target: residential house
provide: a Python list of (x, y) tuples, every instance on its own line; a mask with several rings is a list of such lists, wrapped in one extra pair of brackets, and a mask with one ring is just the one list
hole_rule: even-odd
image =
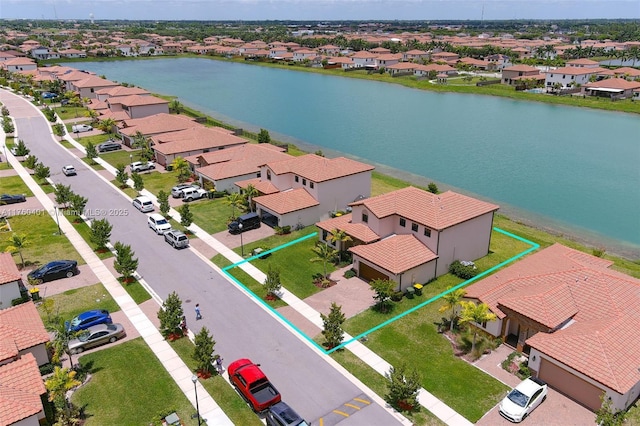
[(41, 421), (46, 424), (43, 402), (46, 397), (46, 390), (35, 357), (28, 352), (15, 361), (0, 366), (0, 424), (8, 426), (39, 426)]
[(585, 84), (582, 89), (583, 93), (593, 96), (606, 97), (621, 97), (630, 98), (634, 97), (634, 92), (640, 89), (640, 81), (629, 81), (623, 78), (611, 78)]
[(410, 62), (401, 62), (396, 64), (386, 67), (386, 71), (393, 75), (400, 74), (414, 74), (417, 66), (417, 64)]
[(445, 62), (445, 63), (458, 61), (457, 60), (459, 59), (459, 55), (455, 53), (449, 52), (438, 52), (440, 53), (435, 53), (431, 54), (431, 59), (435, 62)]
[(615, 77), (629, 79), (633, 79), (637, 80), (640, 79), (640, 69), (629, 67), (621, 67), (614, 69), (603, 69), (596, 75), (599, 77)]
[[(286, 153), (284, 148), (269, 144), (243, 144), (226, 149), (208, 152), (193, 156), (185, 157), (202, 185), (209, 181), (219, 191), (239, 192), (239, 187), (234, 183), (260, 177), (260, 166), (266, 163), (293, 158)], [(269, 185), (261, 185), (265, 188)]]
[(365, 51), (359, 51), (354, 54), (351, 57), (354, 63), (354, 68), (375, 68), (375, 61), (378, 55)]
[(0, 253), (0, 309), (4, 309), (12, 306), (12, 301), (21, 297), (21, 291), (27, 291), (22, 281), (21, 276), (13, 258), (10, 253), (2, 252), (4, 253)]
[(146, 117), (126, 120), (119, 124), (117, 131), (124, 144), (131, 147), (135, 136), (139, 132), (146, 137), (150, 137), (161, 134), (185, 130), (191, 128), (196, 125), (195, 121), (185, 116), (162, 113)]
[(567, 61), (566, 66), (569, 67), (590, 68), (599, 68), (600, 66), (599, 62), (595, 61), (585, 58), (581, 58), (573, 60)]
[(398, 64), (402, 58), (402, 54), (393, 54), (390, 53), (386, 54), (381, 54), (376, 57), (375, 62), (375, 68), (386, 68), (390, 66)]
[(293, 61), (298, 62), (303, 62), (301, 61), (309, 60), (317, 56), (318, 54), (316, 51), (308, 49), (301, 49), (293, 52)]
[(384, 55), (391, 54), (391, 50), (389, 49), (378, 46), (378, 47), (370, 49), (369, 52), (376, 55)]
[(134, 95), (138, 95), (143, 96), (150, 95), (150, 92), (140, 88), (136, 87), (127, 87), (118, 85), (120, 86), (109, 87), (102, 89), (96, 91), (96, 97), (98, 101), (105, 101), (110, 98), (115, 97), (124, 97)]
[(95, 92), (101, 89), (112, 87), (119, 86), (119, 84), (103, 78), (96, 76), (90, 76), (84, 79), (69, 82), (72, 90), (78, 93), (81, 99), (86, 98), (92, 99), (97, 97)]
[(419, 50), (415, 49), (413, 49), (403, 53), (402, 56), (403, 61), (407, 61), (416, 62), (422, 60), (427, 60), (431, 57), (430, 56), (429, 52)]
[(489, 63), (489, 69), (501, 70), (508, 66), (511, 66), (511, 62), (509, 57), (505, 55), (498, 54), (487, 55), (486, 59)]
[(40, 45), (30, 50), (30, 56), (35, 59), (38, 60), (56, 59), (60, 57), (59, 54), (53, 51), (46, 47)]
[(458, 71), (453, 67), (447, 64), (430, 64), (426, 65), (416, 64), (414, 68), (414, 75), (417, 77), (428, 77), (431, 73), (440, 74), (445, 74), (448, 76), (453, 76), (457, 75)]
[(339, 67), (342, 69), (347, 69), (354, 68), (355, 65), (352, 58), (348, 57), (340, 56), (338, 57), (333, 57), (327, 58), (327, 67)]
[(22, 304), (0, 310), (0, 365), (12, 362), (29, 353), (33, 355), (39, 367), (49, 362), (48, 353), (46, 348), (46, 344), (50, 339), (48, 334), (33, 302), (28, 302)]
[(487, 304), (497, 320), (476, 326), (495, 336), (501, 337), (529, 355), (528, 366), (533, 375), (543, 379), (552, 387), (593, 410), (600, 409), (601, 395), (605, 392), (615, 410), (627, 409), (640, 395), (640, 325), (640, 280), (610, 269), (613, 262), (578, 251), (559, 244), (554, 244), (527, 257), (466, 288), (466, 298)]
[(151, 95), (130, 95), (128, 96), (123, 96), (109, 97), (105, 101), (112, 112), (123, 111), (127, 113), (128, 118), (135, 119), (163, 113), (169, 114), (168, 101)]
[(28, 58), (23, 58), (17, 57), (15, 58), (6, 60), (0, 63), (0, 67), (10, 72), (33, 71), (37, 69), (37, 64), (32, 60)]
[(318, 47), (318, 52), (328, 56), (334, 56), (339, 55), (340, 51), (340, 47), (336, 46), (329, 44), (328, 44)]
[(165, 166), (172, 163), (175, 158), (180, 157), (184, 158), (213, 151), (225, 149), (248, 143), (247, 140), (235, 135), (233, 131), (217, 127), (206, 127), (199, 125), (184, 130), (155, 135), (151, 137), (153, 143), (152, 147), (154, 151), (156, 160), (158, 164)]
[(258, 214), (266, 221), (275, 225), (296, 227), (310, 225), (330, 216), (330, 212), (346, 208), (350, 202), (370, 195), (371, 185), (371, 172), (375, 167), (343, 157), (330, 159), (311, 154), (279, 161), (264, 162), (260, 169), (260, 180), (271, 182), (280, 192), (253, 198)]
[(73, 82), (87, 79), (88, 77), (95, 76), (95, 74), (83, 71), (74, 70), (67, 72), (57, 73), (55, 78), (65, 83), (65, 90), (68, 91), (74, 90), (72, 86)]
[(477, 69), (484, 70), (488, 69), (490, 64), (488, 61), (482, 60), (477, 59), (468, 57), (465, 57), (458, 60), (457, 63), (466, 65), (473, 69)]
[(552, 88), (559, 85), (562, 88), (569, 88), (583, 85), (589, 82), (592, 76), (604, 70), (602, 68), (567, 66), (547, 71), (545, 74), (545, 86), (548, 88)]
[(289, 52), (288, 51), (286, 47), (281, 45), (277, 46), (275, 46), (270, 48), (269, 53), (269, 57), (273, 58), (274, 59), (280, 59), (285, 55)]
[(502, 84), (517, 85), (524, 79), (530, 79), (543, 80), (545, 79), (544, 75), (540, 74), (540, 69), (527, 65), (515, 65), (509, 67), (503, 68), (502, 73)]
[(437, 195), (412, 186), (375, 197), (363, 199), (350, 203), (352, 213), (316, 224), (322, 230), (320, 240), (327, 242), (329, 233), (334, 229), (344, 230), (353, 240), (349, 250), (353, 256), (353, 267), (363, 279), (389, 279), (398, 283), (398, 290), (403, 290), (415, 283), (425, 283), (448, 272), (450, 264), (455, 260), (475, 260), (488, 254), (494, 213), (499, 206), (450, 191)]
[(61, 50), (57, 53), (61, 56), (59, 57), (68, 58), (86, 58), (87, 56), (86, 52), (75, 49), (64, 49), (66, 50)]

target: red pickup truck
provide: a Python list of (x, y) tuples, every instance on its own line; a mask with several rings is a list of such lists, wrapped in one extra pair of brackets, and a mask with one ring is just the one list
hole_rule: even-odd
[(260, 413), (266, 410), (272, 405), (281, 401), (281, 395), (277, 390), (269, 381), (266, 376), (259, 367), (259, 364), (254, 364), (250, 359), (239, 359), (228, 365), (228, 372), (231, 382), (241, 395), (249, 404), (255, 412)]

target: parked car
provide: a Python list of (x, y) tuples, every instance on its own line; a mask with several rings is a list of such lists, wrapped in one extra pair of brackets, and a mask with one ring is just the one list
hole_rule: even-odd
[(75, 332), (86, 329), (93, 326), (101, 324), (111, 324), (112, 322), (111, 316), (107, 310), (91, 310), (80, 314), (67, 323), (67, 329), (71, 331)]
[(57, 97), (57, 95), (56, 93), (48, 92), (42, 92), (41, 97), (44, 99), (52, 99), (56, 97)]
[(277, 390), (269, 381), (266, 376), (262, 371), (259, 364), (254, 364), (250, 359), (239, 359), (229, 364), (228, 369), (229, 378), (232, 384), (240, 394), (255, 412), (259, 413), (263, 412), (273, 405), (281, 401), (281, 395)]
[(526, 418), (541, 402), (545, 400), (548, 392), (548, 387), (545, 382), (537, 378), (529, 377), (522, 382), (508, 394), (501, 402), (499, 407), (499, 411), (502, 416), (513, 422), (519, 423)]
[(307, 422), (299, 415), (287, 404), (282, 401), (268, 408), (265, 418), (267, 426), (308, 426), (311, 425)]
[(95, 325), (90, 327), (76, 339), (71, 339), (68, 344), (69, 349), (72, 354), (77, 354), (83, 352), (84, 350), (99, 346), (108, 343), (112, 343), (126, 336), (126, 333), (123, 326), (118, 323), (113, 324), (103, 324)]
[(69, 99), (62, 99), (60, 103), (61, 103), (61, 106), (65, 106), (69, 104)]
[(33, 280), (38, 283), (46, 282), (66, 277), (71, 278), (79, 272), (77, 268), (77, 261), (73, 260), (57, 260), (48, 263), (36, 269), (28, 274), (28, 279)]
[(97, 151), (102, 153), (103, 152), (113, 151), (122, 149), (122, 145), (113, 140), (109, 140), (103, 143), (102, 143), (97, 146)]
[(4, 194), (0, 195), (0, 205), (11, 204), (23, 202), (27, 201), (26, 200), (26, 198), (24, 194), (18, 195), (17, 195)]
[(130, 168), (132, 172), (139, 172), (156, 169), (155, 168), (155, 164), (152, 162), (141, 162), (139, 161), (131, 163)]
[(188, 202), (196, 200), (207, 197), (208, 191), (198, 187), (189, 187), (191, 188), (186, 188), (182, 190), (182, 198), (184, 202)]
[(247, 231), (247, 230), (259, 228), (261, 225), (261, 218), (257, 213), (253, 212), (241, 216), (234, 221), (228, 224), (228, 231), (232, 234), (236, 234)]
[(72, 126), (72, 132), (76, 133), (92, 131), (93, 129), (93, 127), (89, 125), (85, 124), (78, 124)]
[(171, 229), (171, 225), (163, 215), (156, 213), (154, 213), (150, 215), (149, 214), (147, 223), (150, 228), (159, 235), (163, 234)]
[(172, 197), (175, 198), (182, 198), (183, 194), (183, 190), (187, 189), (188, 188), (199, 188), (199, 185), (195, 184), (188, 184), (182, 183), (184, 184), (179, 184), (173, 187), (171, 191)]
[(62, 171), (65, 176), (72, 176), (77, 175), (77, 173), (73, 165), (67, 165), (62, 167)]
[(186, 234), (178, 230), (172, 229), (164, 233), (164, 240), (173, 247), (177, 249), (189, 246), (189, 240)]
[(144, 213), (154, 211), (154, 208), (153, 203), (151, 199), (145, 196), (139, 196), (139, 197), (134, 198), (132, 203), (135, 208)]

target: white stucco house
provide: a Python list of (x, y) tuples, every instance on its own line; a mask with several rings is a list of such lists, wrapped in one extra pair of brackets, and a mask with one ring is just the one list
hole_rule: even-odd
[(20, 273), (10, 253), (2, 252), (0, 255), (0, 309), (8, 308), (12, 306), (12, 301), (21, 297), (21, 289), (25, 289)]

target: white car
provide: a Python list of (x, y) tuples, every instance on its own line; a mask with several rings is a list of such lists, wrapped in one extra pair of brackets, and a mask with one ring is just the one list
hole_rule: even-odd
[(548, 392), (548, 387), (545, 382), (537, 378), (529, 377), (522, 382), (508, 394), (501, 402), (499, 407), (499, 411), (502, 416), (511, 421), (518, 423), (525, 419), (541, 402), (545, 400)]
[(170, 230), (171, 230), (171, 225), (163, 215), (156, 213), (154, 213), (148, 216), (148, 226), (153, 230), (159, 235), (161, 235)]
[(92, 131), (93, 129), (93, 127), (89, 125), (85, 124), (78, 124), (72, 126), (72, 132), (76, 133)]
[(207, 197), (208, 191), (198, 187), (189, 187), (191, 188), (186, 188), (182, 190), (182, 197), (184, 202), (187, 202), (196, 200)]
[(144, 213), (150, 212), (154, 211), (154, 207), (153, 203), (151, 199), (145, 196), (140, 196), (136, 198), (134, 198), (132, 203), (135, 208)]
[(176, 185), (172, 188), (171, 193), (173, 198), (182, 198), (183, 196), (183, 191), (188, 188), (199, 188), (199, 185), (195, 184), (189, 184), (184, 183)]
[(130, 167), (132, 172), (139, 172), (144, 171), (151, 170), (155, 169), (155, 166), (153, 162), (142, 162), (139, 161), (131, 163)]
[(65, 176), (73, 176), (77, 175), (77, 173), (73, 165), (67, 165), (62, 167), (62, 171)]

